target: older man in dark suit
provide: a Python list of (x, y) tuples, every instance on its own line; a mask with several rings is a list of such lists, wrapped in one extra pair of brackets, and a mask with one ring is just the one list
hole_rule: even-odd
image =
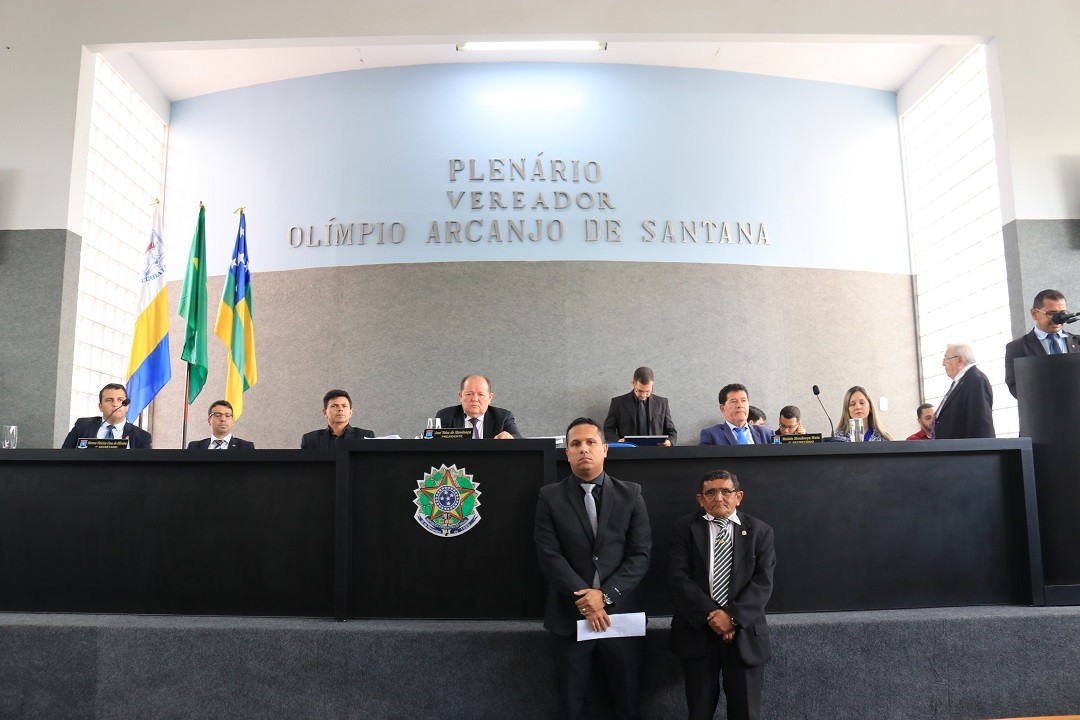
[(668, 586), (674, 609), (669, 647), (682, 660), (689, 720), (712, 720), (719, 698), (722, 674), (728, 720), (755, 720), (759, 719), (765, 664), (772, 656), (765, 607), (771, 597), (775, 557), (772, 527), (759, 520), (736, 511), (744, 496), (736, 476), (726, 470), (711, 471), (702, 478), (696, 498), (702, 509), (675, 522), (668, 569)]
[(459, 393), (460, 405), (450, 406), (439, 410), (436, 416), (440, 421), (443, 428), (472, 428), (474, 439), (519, 439), (523, 436), (518, 429), (512, 411), (489, 405), (494, 396), (491, 381), (484, 375), (468, 375), (462, 379)]
[(952, 344), (947, 347), (942, 363), (952, 383), (936, 410), (932, 437), (938, 439), (995, 438), (996, 434), (993, 421), (993, 392), (988, 378), (975, 365), (975, 356), (971, 346), (964, 344)]
[(651, 530), (640, 486), (613, 478), (603, 471), (607, 448), (600, 425), (588, 418), (578, 418), (568, 426), (566, 454), (573, 473), (560, 482), (540, 488), (535, 518), (534, 536), (540, 570), (549, 582), (543, 626), (550, 631), (558, 688), (557, 718), (573, 720), (584, 719), (593, 661), (601, 664), (617, 719), (640, 718), (638, 679), (644, 637), (629, 637), (576, 641), (576, 622), (585, 619), (593, 630), (602, 631), (611, 627), (609, 614), (641, 611), (634, 592), (648, 569), (651, 547)]
[(1065, 332), (1062, 324), (1055, 322), (1055, 316), (1060, 317), (1059, 313), (1067, 315), (1067, 305), (1064, 295), (1057, 290), (1045, 289), (1035, 296), (1030, 313), (1036, 326), (1027, 334), (1006, 344), (1005, 363), (1005, 382), (1011, 394), (1016, 398), (1016, 386), (1014, 364), (1015, 358), (1044, 355), (1080, 353), (1080, 336)]
[(668, 439), (663, 442), (663, 446), (673, 446), (677, 441), (677, 432), (674, 426), (667, 399), (653, 393), (654, 374), (651, 368), (642, 366), (636, 369), (631, 383), (632, 389), (629, 393), (612, 398), (604, 425), (605, 438), (608, 442), (623, 441), (626, 436), (666, 435)]

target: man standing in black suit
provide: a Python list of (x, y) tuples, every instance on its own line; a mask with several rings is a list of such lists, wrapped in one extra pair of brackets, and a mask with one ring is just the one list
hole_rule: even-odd
[(1051, 354), (1080, 353), (1080, 336), (1065, 332), (1062, 324), (1055, 323), (1053, 317), (1059, 313), (1067, 313), (1067, 305), (1064, 295), (1057, 290), (1047, 289), (1036, 294), (1030, 312), (1035, 324), (1034, 329), (1025, 335), (1006, 344), (1005, 363), (1005, 382), (1011, 394), (1016, 398), (1016, 386), (1014, 364), (1015, 358)]
[(208, 415), (208, 423), (212, 432), (212, 437), (198, 441), (193, 441), (188, 444), (187, 449), (194, 450), (255, 450), (254, 443), (233, 436), (232, 432), (234, 424), (233, 408), (230, 402), (226, 400), (220, 400), (214, 402), (210, 407)]
[(605, 439), (609, 442), (623, 442), (626, 436), (667, 435), (668, 439), (661, 444), (665, 446), (673, 446), (677, 441), (677, 433), (670, 413), (668, 400), (658, 395), (653, 394), (654, 374), (651, 368), (642, 366), (636, 369), (631, 383), (632, 389), (629, 393), (612, 398), (604, 425)]
[(638, 679), (644, 637), (626, 637), (576, 641), (576, 623), (583, 618), (595, 632), (611, 627), (610, 613), (640, 612), (634, 592), (648, 569), (651, 546), (651, 530), (640, 485), (615, 479), (603, 472), (607, 448), (600, 425), (593, 420), (579, 417), (568, 426), (566, 453), (573, 475), (540, 489), (535, 519), (534, 536), (540, 570), (549, 583), (543, 625), (549, 631), (558, 687), (557, 717), (564, 720), (579, 720), (585, 717), (585, 704), (591, 683), (591, 670), (594, 660), (602, 666), (617, 719), (640, 718)]
[(993, 394), (989, 379), (974, 365), (975, 357), (972, 348), (965, 344), (952, 344), (947, 347), (942, 363), (952, 383), (937, 408), (934, 420), (933, 439), (996, 438), (992, 414)]
[(366, 438), (373, 438), (374, 434), (371, 430), (350, 426), (349, 422), (354, 414), (351, 398), (346, 390), (332, 389), (325, 394), (323, 400), (323, 413), (327, 420), (327, 428), (306, 433), (302, 437), (300, 449), (308, 449), (323, 450), (336, 448), (339, 442), (351, 442)]
[(435, 416), (440, 419), (442, 428), (471, 428), (473, 432), (472, 439), (520, 439), (522, 436), (511, 411), (490, 405), (493, 395), (492, 383), (485, 375), (468, 375), (462, 379), (459, 394), (461, 404), (440, 409)]
[(152, 439), (149, 433), (126, 421), (126, 409), (129, 403), (125, 385), (110, 382), (99, 391), (99, 407), (103, 417), (87, 417), (78, 419), (62, 444), (63, 449), (75, 449), (80, 438), (116, 439), (128, 439), (128, 449), (151, 449)]
[(682, 659), (689, 720), (712, 720), (719, 697), (721, 672), (729, 720), (755, 720), (759, 719), (765, 664), (772, 656), (765, 607), (771, 597), (775, 562), (773, 528), (758, 519), (736, 511), (744, 496), (735, 474), (719, 469), (703, 476), (696, 498), (703, 511), (684, 516), (675, 523), (670, 555), (668, 585), (674, 608), (669, 648)]

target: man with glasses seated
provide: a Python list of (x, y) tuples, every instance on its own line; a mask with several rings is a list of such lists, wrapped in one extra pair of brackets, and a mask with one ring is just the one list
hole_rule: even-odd
[(232, 432), (235, 421), (233, 414), (233, 408), (230, 402), (226, 400), (220, 400), (214, 402), (210, 407), (208, 415), (208, 423), (212, 432), (212, 437), (198, 441), (193, 441), (188, 444), (187, 449), (192, 450), (255, 450), (254, 443), (233, 436)]
[(1080, 353), (1080, 336), (1064, 331), (1064, 325), (1055, 321), (1055, 315), (1068, 315), (1066, 300), (1061, 291), (1047, 289), (1040, 292), (1035, 296), (1030, 313), (1036, 326), (1028, 333), (1006, 344), (1005, 361), (1005, 382), (1010, 393), (1016, 398), (1016, 384), (1014, 368), (1015, 358), (1042, 355)]

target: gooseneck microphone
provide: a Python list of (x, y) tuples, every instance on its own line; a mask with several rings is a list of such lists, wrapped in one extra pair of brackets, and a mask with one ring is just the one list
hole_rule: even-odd
[[(124, 399), (120, 405), (115, 408), (107, 415), (103, 417), (103, 424), (109, 424), (110, 419), (116, 412), (122, 408), (127, 407), (130, 403), (130, 399)], [(123, 429), (121, 429), (121, 435), (123, 438)]]
[(1066, 311), (1059, 311), (1052, 316), (1051, 319), (1052, 323), (1060, 325), (1074, 322), (1075, 321), (1080, 318), (1080, 312), (1074, 313), (1070, 313)]
[(812, 389), (813, 393), (817, 398), (830, 423), (829, 436), (834, 432), (835, 425), (833, 425), (831, 418), (820, 397), (820, 391), (819, 386), (813, 385)]

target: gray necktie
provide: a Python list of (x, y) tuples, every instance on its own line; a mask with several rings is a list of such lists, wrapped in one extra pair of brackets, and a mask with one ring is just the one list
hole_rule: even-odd
[[(596, 486), (592, 483), (582, 483), (581, 486), (585, 492), (584, 501), (586, 511), (593, 534), (595, 539), (598, 525), (596, 504), (592, 492)], [(593, 580), (592, 587), (596, 588), (600, 588), (600, 580), (598, 570), (595, 570)]]
[(646, 413), (645, 401), (639, 399), (638, 403), (637, 416), (637, 434), (642, 435), (648, 435), (649, 431)]
[(477, 418), (469, 418), (469, 421), (472, 425), (472, 439), (480, 439), (480, 436), (478, 427), (479, 419)]
[(729, 518), (714, 518), (710, 521), (720, 527), (713, 546), (713, 578), (711, 584), (710, 593), (713, 599), (721, 606), (725, 605), (727, 601), (732, 564), (733, 552), (728, 530)]

